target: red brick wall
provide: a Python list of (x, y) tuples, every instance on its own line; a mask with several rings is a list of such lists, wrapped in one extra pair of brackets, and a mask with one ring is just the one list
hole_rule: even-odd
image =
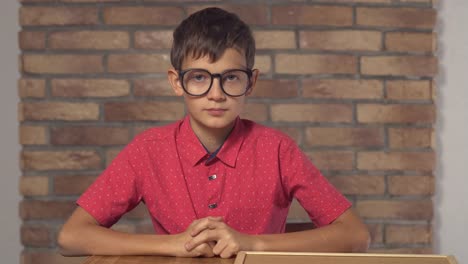
[[(437, 71), (434, 28), (436, 11), (431, 0), (227, 1), (90, 0), (21, 0), (19, 45), (22, 77), (18, 84), (21, 101), (19, 108), (22, 175), (19, 188), (24, 198), (20, 205), (20, 215), (22, 219), (21, 239), (24, 246), (23, 263), (63, 263), (63, 258), (55, 256), (56, 234), (64, 220), (74, 208), (74, 201), (132, 137), (149, 126), (166, 124), (184, 116), (183, 102), (173, 95), (166, 81), (165, 73), (170, 64), (168, 55), (171, 43), (171, 31), (187, 15), (203, 7), (214, 4), (236, 12), (252, 27), (257, 43), (256, 67), (261, 70), (262, 76), (243, 116), (280, 129), (292, 136), (323, 172), (354, 204), (356, 209), (369, 225), (373, 239), (371, 251), (382, 252), (428, 253), (432, 251), (432, 230), (434, 182), (434, 129), (435, 115), (433, 79)], [(120, 221), (115, 228), (131, 232), (151, 232), (152, 228), (141, 207)], [(290, 215), (290, 222), (304, 222), (307, 218), (295, 204)]]

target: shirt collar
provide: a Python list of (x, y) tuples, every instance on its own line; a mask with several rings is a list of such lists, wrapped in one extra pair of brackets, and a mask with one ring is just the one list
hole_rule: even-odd
[(225, 141), (218, 153), (216, 157), (224, 163), (231, 167), (235, 167), (238, 155), (243, 142), (245, 138), (245, 129), (242, 120), (237, 116), (233, 129)]
[[(209, 155), (206, 150), (193, 131), (190, 125), (190, 120), (188, 114), (180, 124), (177, 139), (178, 150), (180, 155), (193, 166), (194, 166), (202, 160), (207, 159)], [(234, 168), (236, 165), (237, 157), (244, 139), (245, 135), (243, 124), (241, 119), (237, 116), (233, 129), (219, 150), (215, 158), (220, 160), (227, 165)]]

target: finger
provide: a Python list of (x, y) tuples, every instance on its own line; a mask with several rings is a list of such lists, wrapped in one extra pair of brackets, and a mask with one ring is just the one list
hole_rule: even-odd
[(204, 230), (204, 231), (200, 233), (196, 236), (194, 237), (186, 243), (185, 242), (185, 247), (187, 251), (190, 251), (200, 245), (206, 243), (212, 242), (216, 242), (217, 241), (219, 236), (217, 231), (213, 230)]
[(207, 217), (207, 218), (213, 221), (223, 221), (223, 217), (221, 216), (211, 216)]
[(215, 221), (208, 218), (203, 218), (205, 219), (202, 219), (197, 223), (193, 226), (191, 227), (190, 231), (190, 235), (193, 237), (197, 236), (200, 233), (205, 230), (210, 229), (214, 229), (219, 228), (221, 224), (225, 224), (223, 222), (219, 221)]
[(212, 249), (216, 246), (217, 242), (213, 241), (211, 241), (207, 243), (210, 247)]
[(213, 253), (216, 255), (220, 255), (223, 250), (225, 250), (225, 249), (228, 245), (225, 240), (221, 240), (216, 243), (215, 247), (213, 247)]
[(214, 256), (210, 247), (206, 244), (202, 244), (192, 250), (188, 252), (190, 257), (207, 257)]
[(220, 254), (219, 256), (222, 258), (230, 258), (234, 256), (238, 253), (238, 250), (235, 248), (239, 248), (237, 246), (233, 245), (228, 245)]
[(189, 226), (188, 229), (191, 228), (200, 222), (200, 219), (198, 219), (194, 220)]
[(234, 254), (226, 248), (223, 252), (222, 251), (220, 255), (219, 255), (220, 257), (225, 259), (230, 258), (233, 256), (234, 256)]
[(214, 257), (214, 254), (211, 247), (207, 244), (205, 243), (199, 246), (195, 249), (196, 251), (200, 252), (200, 255), (198, 256), (209, 257)]

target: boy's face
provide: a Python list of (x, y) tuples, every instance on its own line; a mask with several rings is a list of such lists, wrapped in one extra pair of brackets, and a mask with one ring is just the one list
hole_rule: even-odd
[[(169, 80), (177, 96), (184, 96), (185, 104), (190, 116), (191, 124), (195, 132), (205, 129), (231, 129), (234, 121), (238, 115), (242, 112), (244, 105), (246, 96), (251, 93), (258, 76), (258, 70), (254, 70), (250, 80), (251, 86), (245, 95), (235, 97), (225, 94), (221, 88), (220, 82), (223, 81), (223, 87), (227, 92), (232, 91), (237, 92), (235, 89), (236, 85), (243, 85), (245, 81), (242, 71), (227, 73), (219, 78), (214, 78), (211, 87), (207, 93), (201, 96), (192, 96), (186, 93), (182, 86), (182, 81), (185, 88), (198, 88), (202, 91), (209, 87), (210, 79), (209, 73), (214, 74), (218, 74), (235, 69), (246, 70), (246, 62), (244, 54), (240, 53), (236, 49), (228, 48), (217, 62), (211, 62), (209, 57), (207, 56), (196, 59), (189, 57), (184, 60), (181, 71), (182, 72), (188, 69), (202, 69), (208, 71), (208, 74), (204, 74), (200, 71), (194, 73), (188, 72), (184, 74), (183, 81), (177, 71), (173, 69), (169, 70), (168, 74)], [(205, 87), (203, 83), (207, 83)]]

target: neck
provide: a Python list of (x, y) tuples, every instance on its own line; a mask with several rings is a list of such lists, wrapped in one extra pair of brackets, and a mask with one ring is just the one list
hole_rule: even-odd
[(210, 128), (203, 126), (195, 121), (191, 119), (191, 126), (194, 132), (200, 141), (207, 150), (211, 153), (215, 151), (222, 145), (234, 126), (235, 122), (226, 127), (220, 128)]

